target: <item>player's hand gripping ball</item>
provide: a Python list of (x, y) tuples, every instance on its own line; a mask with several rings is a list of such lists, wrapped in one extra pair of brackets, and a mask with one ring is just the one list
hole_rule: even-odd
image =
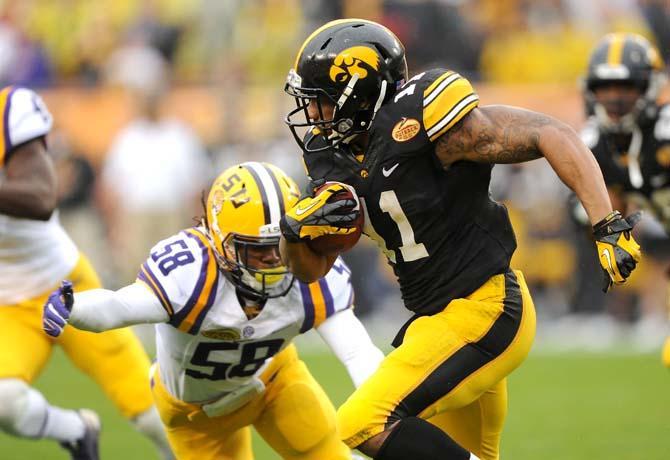
[(332, 203), (339, 202), (356, 202), (349, 212), (357, 214), (349, 227), (350, 232), (345, 234), (336, 233), (328, 234), (307, 241), (307, 243), (311, 250), (319, 254), (326, 255), (331, 255), (336, 254), (350, 250), (358, 241), (362, 233), (364, 222), (364, 216), (359, 199), (353, 187), (335, 182), (327, 182), (315, 190), (315, 194), (318, 195), (333, 185), (337, 184), (342, 186), (341, 190), (331, 196), (327, 201)]
[(331, 255), (348, 250), (359, 240), (363, 225), (363, 219), (359, 200), (353, 188), (345, 184), (337, 182), (327, 182), (314, 190), (314, 195), (306, 197), (301, 200), (283, 216), (280, 222), (281, 231), (287, 241), (291, 243), (304, 242), (316, 253), (324, 255)]

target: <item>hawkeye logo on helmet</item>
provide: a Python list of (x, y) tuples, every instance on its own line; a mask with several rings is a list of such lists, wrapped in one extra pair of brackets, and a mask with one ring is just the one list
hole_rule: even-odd
[(346, 83), (352, 76), (357, 75), (360, 80), (366, 78), (370, 70), (379, 70), (379, 55), (372, 49), (365, 46), (356, 46), (342, 51), (336, 57), (331, 65), (329, 75), (331, 80), (337, 83)]

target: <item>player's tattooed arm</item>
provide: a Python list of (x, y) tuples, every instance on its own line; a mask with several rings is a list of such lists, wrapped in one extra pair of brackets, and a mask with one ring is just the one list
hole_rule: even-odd
[(498, 106), (488, 106), (475, 109), (461, 120), (439, 139), (436, 146), (436, 153), (443, 165), (447, 166), (456, 161), (463, 160), (487, 163), (517, 163), (533, 160), (541, 157), (540, 142), (541, 130), (555, 121), (543, 114), (510, 107)]
[(574, 130), (562, 122), (543, 114), (507, 106), (485, 106), (473, 110), (436, 141), (435, 153), (445, 169), (450, 167), (455, 162), (464, 160), (482, 163), (518, 163), (544, 157), (564, 183), (575, 192), (584, 206), (593, 225), (610, 213), (612, 209), (601, 171), (592, 153), (583, 143)]

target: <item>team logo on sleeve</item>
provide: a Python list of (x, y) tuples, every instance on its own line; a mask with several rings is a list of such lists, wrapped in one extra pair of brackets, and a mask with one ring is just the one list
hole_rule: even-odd
[(336, 56), (330, 68), (329, 76), (331, 80), (337, 83), (344, 83), (348, 81), (350, 77), (357, 74), (359, 79), (366, 78), (370, 70), (379, 71), (379, 57), (375, 51), (368, 47), (364, 46), (356, 46), (344, 50)]
[(408, 118), (403, 117), (394, 127), (392, 131), (392, 136), (395, 141), (400, 142), (405, 142), (410, 140), (418, 134), (420, 130), (420, 124), (416, 119)]

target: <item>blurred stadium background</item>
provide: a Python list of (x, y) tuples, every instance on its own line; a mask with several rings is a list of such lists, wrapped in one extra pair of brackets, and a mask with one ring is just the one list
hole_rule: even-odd
[[(549, 113), (579, 129), (585, 118), (579, 86), (592, 45), (606, 32), (636, 31), (656, 43), (667, 63), (670, 57), (670, 2), (657, 0), (1, 0), (0, 5), (0, 83), (26, 85), (41, 92), (56, 120), (50, 144), (59, 172), (62, 221), (80, 248), (88, 253), (108, 288), (128, 284), (153, 243), (192, 223), (200, 213), (200, 196), (218, 171), (231, 164), (252, 159), (276, 163), (298, 180), (305, 181), (298, 149), (281, 120), (293, 101), (283, 94), (284, 79), (300, 44), (314, 27), (337, 17), (361, 17), (376, 20), (390, 27), (406, 45), (411, 74), (427, 67), (441, 66), (457, 70), (473, 82), (483, 104), (512, 104)], [(601, 276), (587, 230), (574, 220), (569, 192), (541, 160), (521, 165), (496, 167), (493, 194), (509, 206), (520, 245), (513, 264), (524, 271), (537, 305), (540, 322), (534, 356), (511, 378), (511, 412), (502, 448), (505, 459), (670, 458), (670, 375), (660, 365), (659, 350), (667, 331), (667, 269), (670, 264), (670, 247), (661, 227), (646, 218), (638, 231), (647, 256), (629, 284), (605, 296), (600, 292)], [(38, 385), (53, 402), (72, 407), (90, 406), (104, 416), (103, 454), (106, 458), (149, 459), (148, 447), (120, 418), (102, 395), (58, 354)], [(358, 313), (383, 348), (406, 317), (391, 273), (373, 245), (364, 240), (346, 256), (355, 274)], [(347, 378), (310, 336), (299, 342), (314, 372), (338, 404), (352, 390)], [(18, 441), (0, 434), (0, 459), (67, 458), (49, 443)], [(257, 459), (276, 458), (261, 446)], [(150, 331), (140, 330), (151, 352)]]

